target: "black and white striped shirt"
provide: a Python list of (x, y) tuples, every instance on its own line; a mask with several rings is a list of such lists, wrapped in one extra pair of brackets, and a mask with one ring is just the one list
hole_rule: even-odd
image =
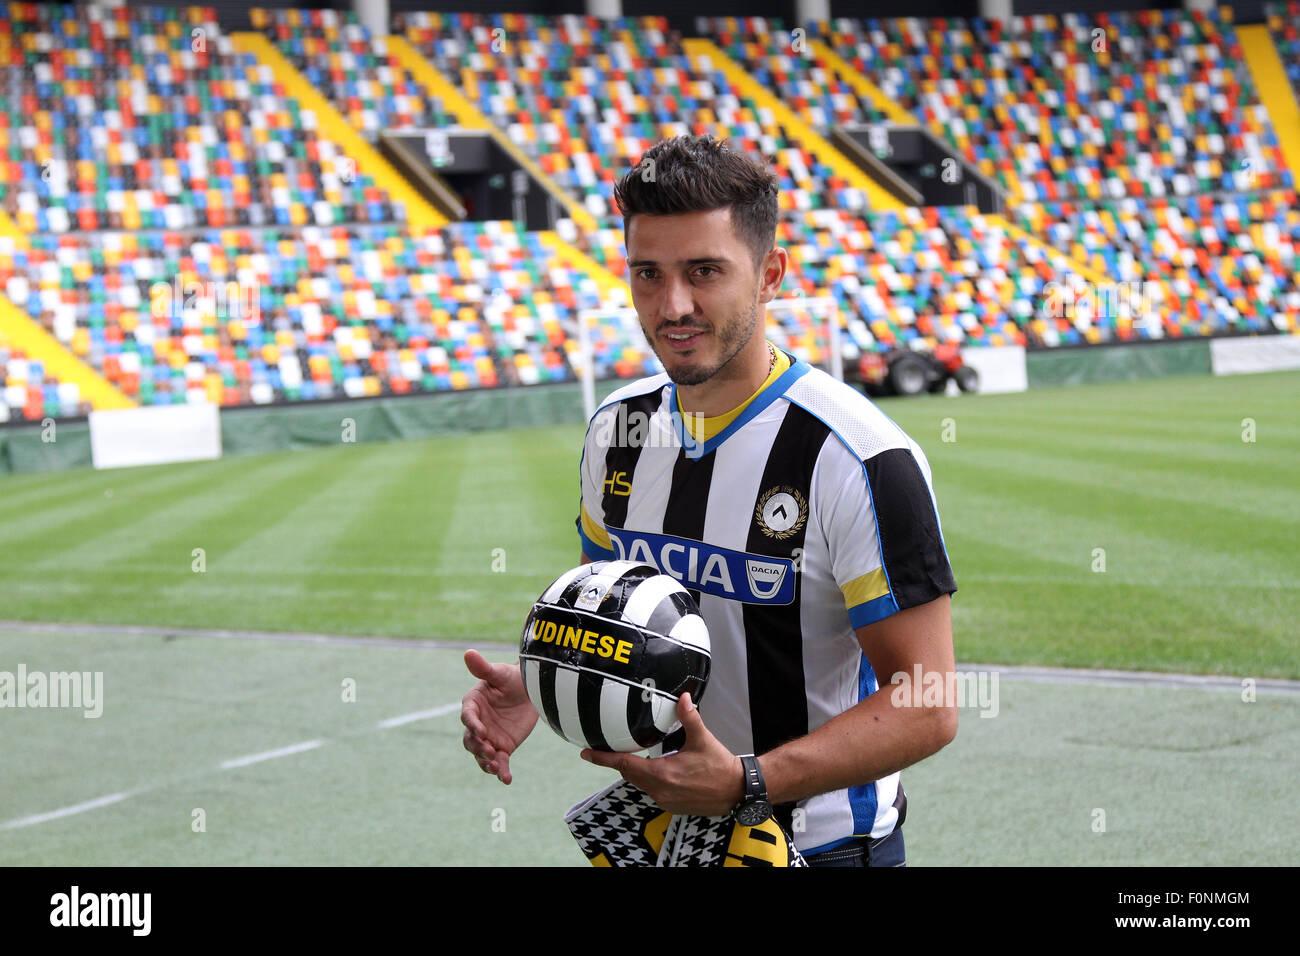
[[(726, 428), (705, 442), (696, 441), (677, 414), (676, 388), (665, 374), (641, 380), (611, 394), (590, 421), (581, 466), (581, 512), (577, 523), (585, 556), (594, 560), (629, 559), (650, 564), (681, 581), (696, 598), (711, 635), (713, 671), (700, 710), (705, 726), (735, 754), (763, 753), (818, 728), (880, 687), (858, 641), (854, 629), (957, 590), (940, 530), (928, 462), (918, 445), (861, 393), (801, 361), (763, 389)], [(854, 837), (887, 835), (900, 823), (905, 804), (897, 773), (871, 784), (823, 794), (776, 810), (804, 853), (826, 850)], [(670, 737), (662, 753), (681, 745)]]

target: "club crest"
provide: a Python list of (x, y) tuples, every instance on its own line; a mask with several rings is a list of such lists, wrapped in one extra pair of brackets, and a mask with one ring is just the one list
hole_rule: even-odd
[(804, 526), (807, 515), (807, 507), (805, 499), (798, 489), (788, 486), (776, 486), (764, 493), (757, 502), (755, 513), (755, 519), (761, 531), (767, 536), (777, 540), (785, 540), (797, 534)]

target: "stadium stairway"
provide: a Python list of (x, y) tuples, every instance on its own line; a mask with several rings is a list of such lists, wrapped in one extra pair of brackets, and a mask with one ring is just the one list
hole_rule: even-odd
[(238, 32), (230, 34), (232, 43), (237, 51), (255, 56), (259, 62), (270, 68), (276, 80), (303, 108), (312, 110), (323, 133), (346, 150), (348, 156), (358, 163), (393, 200), (405, 204), (408, 224), (418, 229), (438, 228), (447, 224), (448, 220), (420, 195), (409, 182), (380, 155), (274, 46), (264, 35), (250, 32)]
[(816, 59), (826, 64), (837, 77), (851, 88), (863, 100), (870, 103), (893, 123), (920, 126), (920, 122), (902, 106), (890, 98), (873, 83), (856, 70), (846, 61), (835, 53), (822, 41), (814, 40), (810, 44)]
[(868, 195), (873, 210), (898, 211), (904, 209), (904, 204), (885, 189), (870, 176), (850, 161), (775, 96), (728, 56), (711, 39), (683, 38), (682, 47), (692, 60), (709, 60), (715, 68), (724, 74), (734, 90), (750, 98), (757, 104), (770, 110), (779, 123), (797, 136), (805, 147), (853, 187), (860, 189)]
[(48, 378), (62, 384), (76, 384), (82, 401), (89, 402), (94, 410), (122, 409), (135, 407), (135, 403), (92, 368), (78, 358), (5, 296), (0, 293), (0, 331), (11, 344), (25, 353), (27, 360), (41, 363)]
[(1296, 184), (1300, 186), (1300, 108), (1267, 26), (1263, 25), (1239, 26), (1237, 32), (1245, 58), (1261, 99), (1267, 109), (1278, 138), (1279, 145)]
[[(10, 239), (18, 246), (22, 248), (27, 248), (29, 244), (26, 236), (9, 217), (3, 210), (0, 210), (0, 236)], [(0, 177), (0, 183), (4, 182)]]
[[(468, 129), (485, 130), (522, 167), (554, 197), (583, 232), (593, 234), (599, 229), (596, 220), (575, 197), (561, 187), (514, 144), (500, 128), (492, 122), (431, 64), (403, 37), (393, 34), (386, 36), (390, 49), (429, 97), (437, 97), (459, 125)], [(588, 273), (597, 283), (607, 301), (621, 300), (628, 305), (631, 301), (630, 288), (624, 280), (565, 240), (555, 231), (543, 231), (538, 234), (544, 245), (553, 251), (564, 265)]]
[(393, 34), (386, 37), (390, 48), (399, 61), (423, 88), (427, 96), (439, 98), (448, 112), (455, 117), (458, 124), (468, 129), (487, 131), (501, 147), (563, 206), (581, 230), (592, 233), (598, 228), (595, 219), (575, 198), (562, 189), (512, 142), (499, 127), (494, 124), (433, 66), (401, 36)]
[[(6, 296), (0, 292), (0, 337), (7, 339), (9, 344), (22, 351), (28, 360), (41, 363), (46, 377), (53, 383), (77, 386), (80, 398), (96, 410), (131, 408), (136, 404), (94, 369), (66, 348)], [(27, 238), (8, 216), (0, 210), (0, 236), (11, 240), (16, 247), (27, 248), (29, 244)]]
[(630, 285), (592, 258), (566, 241), (554, 231), (541, 231), (537, 234), (542, 244), (553, 252), (561, 264), (576, 271), (588, 273), (596, 283), (601, 292), (605, 302), (615, 304), (621, 299), (626, 306), (630, 307), (631, 301)]

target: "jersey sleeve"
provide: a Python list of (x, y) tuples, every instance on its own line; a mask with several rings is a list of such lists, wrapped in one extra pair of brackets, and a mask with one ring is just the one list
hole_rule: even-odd
[(611, 560), (615, 557), (610, 537), (605, 527), (603, 509), (603, 486), (606, 452), (599, 440), (603, 429), (599, 426), (606, 414), (603, 409), (592, 419), (587, 432), (580, 467), (580, 482), (581, 486), (580, 509), (576, 524), (583, 554), (592, 560)]
[(958, 590), (942, 537), (927, 464), (923, 454), (913, 442), (910, 448), (888, 448), (863, 461), (855, 461), (846, 451), (839, 466), (840, 479), (825, 506), (824, 521), (832, 571), (843, 596), (854, 629), (887, 618), (900, 610), (923, 604)]

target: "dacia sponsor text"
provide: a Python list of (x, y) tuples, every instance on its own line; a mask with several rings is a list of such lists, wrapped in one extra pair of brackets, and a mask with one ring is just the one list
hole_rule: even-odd
[(754, 604), (790, 604), (795, 599), (794, 562), (790, 559), (759, 555), (715, 546), (696, 540), (672, 535), (630, 531), (611, 527), (607, 529), (617, 558), (648, 564), (673, 577), (689, 588), (720, 597)]

